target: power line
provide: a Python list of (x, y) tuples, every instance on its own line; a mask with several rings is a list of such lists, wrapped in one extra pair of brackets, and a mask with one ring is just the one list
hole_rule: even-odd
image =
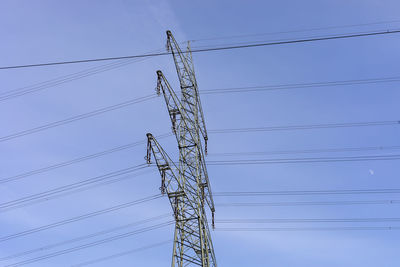
[[(146, 140), (143, 140), (130, 143), (125, 145), (119, 146), (106, 150), (97, 153), (91, 154), (81, 157), (55, 164), (45, 167), (33, 170), (23, 173), (0, 179), (0, 184), (20, 179), (52, 170), (63, 167), (82, 162), (86, 160), (92, 159), (127, 149), (141, 145), (146, 143)], [(209, 153), (209, 156), (224, 156), (247, 155), (258, 155), (281, 154), (288, 154), (311, 153), (341, 152), (369, 151), (380, 150), (393, 150), (400, 149), (400, 146), (378, 146), (376, 147), (361, 147), (329, 149), (315, 149), (293, 150), (272, 151), (260, 152), (235, 152), (213, 153)], [(159, 139), (167, 137), (172, 136), (172, 133), (168, 133), (157, 136), (157, 139)]]
[[(103, 156), (109, 154), (128, 149), (141, 145), (146, 144), (147, 140), (141, 140), (143, 141), (138, 141), (126, 144), (126, 145), (119, 146), (106, 150), (81, 157), (70, 160), (55, 164), (45, 167), (33, 170), (23, 173), (0, 179), (0, 184), (20, 179), (52, 170), (78, 163), (88, 160)], [(168, 133), (157, 136), (159, 139), (167, 137), (172, 136), (172, 133)]]
[(208, 156), (212, 157), (215, 156), (236, 156), (241, 155), (254, 156), (265, 155), (288, 154), (299, 154), (328, 153), (349, 152), (372, 151), (395, 150), (400, 149), (400, 146), (372, 146), (368, 147), (358, 147), (336, 148), (332, 148), (312, 149), (290, 150), (265, 151), (245, 152), (230, 152), (212, 153), (208, 153)]
[(73, 122), (91, 117), (105, 113), (111, 111), (119, 109), (136, 104), (156, 98), (157, 96), (152, 94), (127, 101), (114, 105), (102, 108), (89, 112), (79, 115), (71, 117), (40, 126), (12, 134), (6, 136), (0, 137), (0, 142), (2, 142), (17, 138), (18, 137), (24, 136), (45, 130)]
[[(204, 95), (213, 94), (240, 93), (269, 91), (295, 89), (321, 87), (344, 86), (366, 84), (371, 84), (395, 82), (400, 82), (400, 76), (394, 76), (392, 77), (373, 78), (365, 79), (358, 79), (334, 81), (303, 83), (268, 85), (245, 86), (243, 87), (219, 88), (205, 90), (201, 90), (200, 93)], [(99, 73), (118, 68), (133, 63), (131, 60), (127, 62), (117, 63), (118, 65), (114, 63), (101, 66), (82, 71), (46, 81), (1, 93), (0, 94), (0, 102), (5, 101), (12, 98), (19, 97), (24, 95), (42, 90), (60, 85), (69, 82), (90, 76)], [(112, 65), (111, 67), (107, 67), (108, 65)]]
[(127, 255), (145, 250), (153, 248), (167, 244), (169, 244), (174, 240), (167, 240), (165, 241), (146, 246), (137, 248), (135, 249), (125, 251), (107, 256), (87, 261), (77, 264), (70, 266), (73, 267), (78, 267), (85, 266), (101, 262), (105, 261), (119, 257)]
[[(66, 191), (71, 191), (75, 189), (112, 178), (118, 176), (126, 174), (146, 168), (148, 164), (139, 164), (141, 165), (134, 166), (95, 177), (49, 190), (36, 194), (24, 197), (11, 201), (5, 202), (0, 204), (0, 211), (28, 205), (34, 201), (37, 201), (43, 199), (47, 201), (58, 196), (57, 195)], [(276, 159), (248, 160), (215, 161), (207, 161), (207, 164), (212, 165), (226, 166), (227, 165), (243, 165), (266, 164), (308, 163), (323, 162), (368, 161), (377, 160), (400, 160), (400, 155), (385, 155), (383, 156), (375, 155), (373, 156), (365, 156), (343, 157), (334, 157), (302, 158)]]
[(106, 67), (118, 65), (124, 63), (128, 62), (126, 61), (122, 62), (118, 62), (108, 63), (100, 66), (92, 67), (80, 71), (65, 75), (54, 78), (40, 82), (33, 84), (14, 89), (9, 90), (1, 92), (0, 91), (0, 96), (9, 95), (15, 93), (21, 93), (27, 90), (34, 88), (40, 87), (55, 82), (55, 83), (66, 80), (67, 79), (72, 77), (73, 78), (78, 75), (90, 73), (93, 71), (95, 71)]
[[(89, 112), (39, 126), (11, 134), (6, 136), (0, 137), (0, 142), (6, 141), (45, 130), (60, 126), (80, 120), (88, 118), (105, 113), (119, 109), (156, 98), (156, 94), (153, 94), (122, 102), (114, 105), (108, 106)], [(400, 81), (400, 77), (389, 77), (385, 78), (363, 79), (355, 80), (339, 81), (323, 82), (311, 83), (289, 84), (284, 85), (268, 86), (264, 89), (263, 86), (234, 88), (216, 89), (201, 91), (205, 94), (226, 93), (233, 93), (255, 91), (286, 89), (301, 87), (315, 87), (324, 86), (345, 85), (365, 83), (390, 82), (396, 82)], [(250, 128), (246, 129), (225, 129), (224, 131), (232, 132), (237, 131), (241, 132), (252, 131), (264, 131), (269, 129), (257, 128)], [(400, 122), (386, 121), (388, 122), (368, 122), (361, 126), (372, 126), (369, 124), (395, 124)], [(286, 127), (270, 127), (269, 131), (276, 130), (287, 130)], [(312, 128), (330, 128), (331, 125), (321, 126), (316, 125)], [(219, 133), (221, 130), (214, 130), (209, 132)], [(305, 126), (306, 129), (315, 125)], [(296, 128), (296, 126), (290, 126), (288, 128)], [(347, 126), (342, 126), (338, 125), (337, 127), (349, 127)], [(297, 126), (301, 128), (304, 126)], [(272, 129), (277, 128), (279, 129)]]
[(0, 203), (0, 209), (9, 205), (18, 204), (27, 200), (29, 200), (42, 196), (46, 197), (54, 193), (62, 192), (65, 190), (74, 189), (83, 185), (85, 185), (93, 183), (117, 176), (129, 173), (140, 170), (147, 167), (147, 164), (138, 164), (140, 165), (133, 166), (109, 173), (91, 178), (83, 180), (83, 181), (76, 182), (66, 185), (49, 190), (45, 191), (41, 193), (32, 195), (27, 197), (20, 198), (16, 200)]
[[(13, 98), (22, 96), (27, 94), (32, 93), (56, 86), (73, 81), (91, 76), (100, 73), (115, 69), (134, 63), (141, 62), (147, 59), (131, 59), (129, 60), (124, 60), (119, 62), (115, 62), (104, 64), (99, 66), (93, 67), (77, 72), (71, 74), (65, 75), (52, 79), (34, 84), (11, 90), (0, 93), (0, 102)], [(163, 50), (159, 49), (151, 52), (159, 52)]]
[[(118, 176), (140, 170), (146, 167), (148, 165), (143, 164), (102, 175), (82, 181), (52, 189), (15, 200), (6, 202), (0, 204), (0, 211), (4, 212), (13, 209), (18, 208), (48, 200), (73, 193), (80, 192), (95, 187), (120, 181), (124, 179), (131, 178), (132, 176), (119, 178), (101, 183), (100, 182)], [(347, 161), (349, 160), (353, 161), (358, 160), (362, 161), (365, 160), (384, 160), (381, 158), (370, 158), (350, 157), (350, 159), (346, 158), (314, 158), (311, 160), (308, 158), (304, 158), (300, 160), (290, 159), (271, 160), (258, 162), (248, 161), (236, 161), (218, 162), (212, 161), (207, 163), (213, 165), (225, 165), (248, 164), (259, 164), (282, 163), (290, 163), (313, 162)], [(133, 176), (134, 177), (145, 174), (144, 173)], [(96, 185), (92, 186), (87, 186), (96, 183)], [(390, 159), (398, 159), (397, 157), (395, 158), (387, 158)], [(60, 194), (66, 191), (66, 193)]]
[(217, 129), (208, 131), (215, 134), (226, 133), (234, 133), (253, 132), (276, 131), (302, 130), (316, 129), (335, 128), (359, 127), (378, 126), (400, 125), (400, 121), (393, 120), (391, 121), (378, 121), (364, 122), (342, 123), (320, 124), (298, 125), (282, 126), (260, 127), (237, 128), (225, 129)]
[(231, 224), (236, 224), (243, 223), (247, 224), (270, 223), (352, 223), (356, 222), (360, 223), (381, 222), (400, 222), (400, 218), (337, 218), (319, 219), (321, 218), (315, 219), (316, 218), (310, 219), (311, 218), (303, 219), (304, 218), (298, 219), (281, 219), (283, 218), (275, 219), (251, 219), (247, 218), (245, 219), (222, 219), (216, 220), (216, 223)]
[(252, 196), (276, 196), (299, 195), (347, 195), (370, 194), (396, 194), (400, 193), (400, 189), (345, 189), (343, 190), (297, 190), (275, 191), (250, 191), (244, 192), (246, 191), (238, 192), (218, 192), (212, 194), (215, 196), (233, 197)]
[[(39, 193), (24, 197), (11, 201), (5, 202), (0, 204), (0, 211), (4, 211), (22, 207), (44, 201), (78, 192), (102, 185), (117, 182), (127, 178), (127, 177), (120, 178), (100, 183), (99, 182), (118, 176), (126, 174), (146, 168), (147, 164), (143, 164), (135, 166), (116, 171), (78, 182), (66, 185)], [(392, 155), (388, 156), (373, 156), (341, 157), (319, 158), (276, 159), (256, 160), (244, 160), (222, 161), (207, 161), (208, 164), (213, 165), (236, 165), (259, 164), (293, 163), (331, 162), (354, 161), (387, 160), (396, 160), (400, 159), (400, 155)], [(99, 183), (94, 186), (83, 188), (80, 188), (94, 183)], [(143, 174), (132, 176), (135, 177)], [(62, 195), (61, 193), (68, 191)]]
[(329, 157), (307, 158), (292, 158), (270, 159), (253, 159), (249, 160), (245, 159), (238, 160), (212, 161), (207, 161), (207, 164), (212, 165), (224, 166), (229, 165), (247, 165), (270, 164), (280, 164), (297, 163), (301, 163), (336, 162), (343, 162), (366, 161), (371, 161), (394, 160), (400, 160), (400, 155), (374, 155), (372, 156), (365, 156), (343, 157)]
[[(64, 195), (76, 192), (74, 189), (80, 188), (91, 184), (96, 183), (118, 176), (126, 174), (146, 168), (146, 164), (139, 165), (112, 172), (82, 181), (66, 185), (39, 193), (24, 197), (11, 201), (5, 202), (0, 204), (0, 211), (13, 209), (43, 201), (47, 201), (57, 197), (62, 193), (68, 191), (62, 195)], [(308, 163), (323, 162), (368, 161), (377, 160), (400, 160), (400, 155), (387, 155), (385, 156), (363, 156), (349, 157), (303, 158), (281, 159), (246, 160), (216, 161), (207, 161), (207, 164), (212, 165), (226, 166), (227, 165), (243, 165), (266, 164)], [(111, 182), (119, 181), (122, 179), (117, 179)]]
[(214, 230), (219, 231), (226, 231), (243, 232), (254, 231), (252, 232), (274, 231), (286, 231), (290, 232), (297, 231), (368, 231), (383, 230), (387, 231), (394, 230), (400, 230), (400, 227), (396, 227), (388, 226), (386, 227), (300, 227), (270, 228), (217, 228)]
[(16, 206), (11, 207), (6, 209), (0, 212), (6, 212), (11, 210), (20, 208), (47, 201), (66, 196), (76, 193), (99, 187), (102, 186), (107, 185), (136, 177), (146, 174), (154, 172), (154, 170), (149, 170), (149, 171), (136, 174), (129, 174), (122, 177), (117, 178), (105, 181), (87, 186), (76, 189), (62, 193), (45, 198), (40, 198), (40, 199)]
[(289, 33), (295, 33), (312, 31), (327, 30), (332, 29), (349, 28), (354, 27), (367, 26), (383, 24), (392, 23), (396, 23), (400, 22), (400, 20), (390, 20), (388, 21), (382, 21), (366, 23), (358, 24), (341, 25), (324, 27), (312, 28), (305, 29), (291, 30), (273, 32), (261, 33), (250, 34), (240, 35), (233, 35), (229, 36), (215, 37), (196, 39), (191, 39), (190, 41), (194, 42), (205, 41), (220, 40), (229, 39), (242, 38), (251, 37), (255, 37), (269, 35), (273, 35)]
[(136, 205), (154, 200), (164, 196), (158, 194), (155, 195), (136, 200), (121, 204), (104, 209), (89, 213), (70, 218), (65, 220), (60, 221), (46, 225), (40, 227), (34, 228), (17, 233), (6, 236), (0, 237), (0, 242), (2, 242), (23, 236), (42, 231), (46, 230), (63, 225), (71, 223), (96, 216), (126, 208)]
[[(77, 182), (69, 184), (49, 190), (39, 193), (31, 195), (14, 200), (0, 203), (0, 211), (8, 210), (25, 206), (33, 202), (34, 203), (40, 202), (41, 199), (46, 201), (52, 199), (56, 197), (61, 193), (66, 192), (76, 192), (72, 190), (80, 189), (85, 186), (91, 185), (91, 184), (109, 180), (111, 178), (127, 174), (138, 171), (142, 169), (147, 168), (147, 164), (141, 164), (139, 165), (123, 169), (102, 175), (87, 179)], [(140, 174), (135, 176), (140, 176)]]
[(143, 61), (144, 59), (140, 60), (132, 60), (121, 62), (113, 63), (91, 68), (78, 72), (42, 82), (35, 84), (15, 89), (0, 93), (0, 102), (1, 102), (28, 94), (36, 92), (70, 82), (91, 76), (100, 73), (104, 72), (118, 68), (131, 64), (135, 62)]
[[(311, 42), (329, 40), (334, 40), (343, 39), (364, 37), (373, 36), (379, 36), (400, 33), (400, 30), (388, 30), (384, 31), (380, 31), (360, 33), (354, 34), (340, 35), (336, 35), (324, 37), (310, 38), (282, 41), (240, 45), (219, 47), (213, 48), (195, 49), (191, 51), (193, 53), (228, 50), (256, 47), (262, 47), (266, 46), (279, 45)], [(170, 55), (172, 52), (162, 52), (158, 53), (153, 53), (133, 55), (126, 56), (112, 57), (100, 58), (88, 59), (65, 61), (54, 62), (40, 63), (10, 66), (6, 66), (0, 67), (0, 70), (11, 69), (25, 68), (32, 67), (38, 67), (60, 65), (95, 62), (115, 60), (137, 58), (142, 58), (159, 56)]]
[[(81, 157), (55, 164), (45, 167), (33, 170), (23, 173), (0, 179), (0, 184), (20, 179), (52, 170), (63, 167), (82, 162), (87, 160), (92, 159), (127, 149), (141, 145), (146, 143), (146, 140), (143, 140), (130, 143), (125, 145), (119, 146), (106, 150), (97, 153), (91, 154)], [(337, 152), (360, 151), (387, 150), (392, 150), (399, 149), (399, 146), (381, 146), (377, 147), (360, 147), (348, 148), (328, 149), (324, 149), (292, 150), (274, 151), (260, 152), (238, 152), (216, 153), (210, 153), (209, 156), (225, 156), (246, 155), (290, 154), (305, 153)], [(172, 136), (172, 133), (168, 133), (157, 136), (157, 139), (159, 139), (167, 137)]]
[(11, 255), (0, 258), (0, 261), (10, 260), (11, 259), (16, 258), (38, 252), (42, 252), (56, 247), (72, 243), (99, 236), (118, 231), (124, 229), (152, 222), (171, 216), (169, 212), (168, 214), (165, 214), (134, 222), (116, 227), (111, 228), (101, 231), (90, 234), (59, 242), (48, 245), (41, 247), (25, 251), (16, 253)]
[(20, 266), (39, 261), (65, 254), (77, 251), (83, 249), (95, 246), (114, 241), (119, 239), (128, 237), (146, 232), (162, 228), (174, 224), (173, 220), (168, 222), (166, 222), (136, 230), (113, 236), (92, 242), (84, 244), (70, 248), (58, 251), (44, 255), (38, 257), (32, 258), (15, 263), (6, 265), (5, 267), (11, 267)]
[[(205, 48), (207, 49), (225, 47), (233, 47), (250, 44), (252, 45), (268, 43), (275, 43), (282, 42), (291, 41), (294, 39), (292, 38), (283, 38), (278, 39), (259, 40), (253, 41), (243, 41), (219, 44), (209, 45), (193, 46), (193, 48), (199, 50), (197, 49)], [(332, 36), (331, 34), (327, 35), (328, 34), (323, 34), (321, 35), (316, 35), (308, 36), (307, 39), (311, 38), (315, 39), (328, 38)], [(348, 35), (356, 35), (368, 33), (370, 32), (362, 31), (358, 31), (356, 32), (349, 32), (345, 34)], [(388, 29), (382, 31), (384, 31), (391, 31)], [(300, 38), (307, 38), (305, 37), (297, 37)], [(376, 30), (379, 31), (383, 30)]]
[[(87, 77), (95, 74), (100, 73), (118, 68), (137, 62), (145, 60), (146, 59), (140, 59), (138, 60), (135, 59), (131, 60), (125, 60), (121, 62), (111, 63), (106, 64), (99, 66), (93, 67), (77, 72), (71, 74), (65, 75), (49, 80), (41, 82), (31, 85), (3, 92), (0, 93), (0, 102), (6, 100), (42, 90), (62, 84)], [(283, 33), (303, 32), (327, 29), (342, 28), (360, 26), (364, 26), (380, 24), (387, 23), (400, 22), (397, 20), (390, 21), (369, 23), (337, 26), (317, 28), (297, 30), (269, 33), (246, 35), (231, 36), (227, 37), (202, 39), (192, 40), (190, 41), (197, 41), (223, 39), (240, 37), (240, 38), (252, 36), (259, 36)], [(257, 88), (267, 90), (274, 90), (279, 88), (262, 88), (265, 86), (256, 86), (252, 87), (245, 87), (239, 89), (249, 89), (248, 91), (252, 91)], [(205, 90), (204, 94), (213, 93), (220, 93), (218, 92), (214, 92), (211, 90)], [(150, 52), (150, 53), (157, 52), (161, 52), (161, 49)], [(229, 90), (227, 93), (234, 92)], [(234, 89), (238, 89), (240, 88), (231, 88)], [(281, 88), (284, 89), (290, 89), (288, 88)]]
[[(323, 124), (299, 125), (281, 126), (263, 127), (220, 129), (210, 130), (209, 132), (214, 134), (227, 133), (258, 132), (267, 131), (278, 131), (301, 130), (315, 129), (336, 128), (358, 127), (375, 126), (379, 126), (400, 125), (400, 121), (392, 120), (390, 121), (382, 121), (362, 122)], [(143, 97), (128, 101), (115, 105), (103, 108), (97, 110), (72, 117), (47, 124), (5, 136), (0, 137), (0, 142), (6, 141), (27, 135), (59, 126), (79, 120), (80, 120), (97, 115), (134, 104), (150, 100), (156, 97), (155, 95), (148, 95), (150, 96)]]
[[(21, 96), (48, 88), (54, 87), (58, 85), (73, 81), (87, 77), (96, 74), (104, 72), (125, 66), (134, 63), (144, 61), (145, 59), (124, 60), (121, 62), (117, 62), (109, 63), (102, 65), (82, 70), (71, 74), (65, 75), (55, 78), (37, 83), (19, 88), (6, 91), (0, 93), (0, 102), (8, 99), (17, 97)], [(150, 53), (163, 51), (159, 48), (158, 50), (152, 51)]]
[(296, 89), (307, 88), (322, 87), (343, 86), (354, 85), (383, 83), (398, 82), (400, 81), (400, 76), (394, 76), (392, 77), (361, 79), (344, 80), (336, 81), (317, 82), (305, 83), (280, 84), (274, 85), (262, 85), (239, 87), (223, 88), (219, 88), (204, 90), (200, 90), (201, 95), (214, 94), (239, 93), (253, 92), (272, 91), (281, 90)]
[(400, 200), (363, 200), (359, 201), (306, 201), (284, 202), (257, 202), (235, 203), (220, 203), (215, 205), (218, 207), (270, 207), (279, 206), (277, 207), (286, 206), (323, 206), (346, 205), (363, 205), (386, 204), (400, 204)]

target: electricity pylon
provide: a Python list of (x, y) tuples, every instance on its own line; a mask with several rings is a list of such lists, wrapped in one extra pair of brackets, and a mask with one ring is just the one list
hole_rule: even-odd
[(151, 155), (152, 153), (161, 176), (161, 194), (167, 194), (175, 217), (175, 229), (172, 262), (172, 267), (194, 266), (213, 267), (217, 266), (206, 214), (204, 206), (210, 207), (213, 224), (215, 209), (206, 167), (201, 136), (204, 140), (204, 149), (207, 153), (207, 142), (208, 138), (195, 75), (189, 42), (186, 51), (183, 53), (170, 31), (167, 31), (167, 49), (173, 56), (182, 91), (179, 99), (161, 71), (157, 71), (157, 92), (163, 94), (172, 124), (172, 129), (177, 141), (179, 150), (179, 162), (175, 164), (170, 158), (152, 134), (148, 133), (147, 158), (147, 163), (151, 164)]

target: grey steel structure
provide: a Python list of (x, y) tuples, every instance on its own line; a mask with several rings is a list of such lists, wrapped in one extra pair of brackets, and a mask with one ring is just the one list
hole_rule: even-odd
[(215, 209), (213, 200), (204, 157), (207, 149), (207, 133), (197, 85), (189, 42), (185, 52), (182, 51), (170, 31), (167, 31), (167, 48), (173, 56), (180, 83), (181, 93), (179, 99), (161, 71), (157, 71), (157, 94), (163, 94), (172, 124), (172, 129), (177, 141), (179, 150), (179, 162), (172, 161), (152, 134), (148, 133), (147, 161), (150, 165), (152, 153), (161, 176), (161, 192), (168, 196), (175, 218), (175, 229), (172, 262), (172, 267), (195, 266), (209, 267), (217, 265), (205, 210), (205, 206), (210, 207), (213, 222)]

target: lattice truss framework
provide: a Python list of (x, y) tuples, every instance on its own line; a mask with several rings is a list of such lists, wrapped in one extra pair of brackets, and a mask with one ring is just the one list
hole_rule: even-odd
[[(152, 134), (148, 133), (147, 162), (151, 163), (152, 153), (161, 176), (161, 192), (168, 196), (175, 218), (175, 229), (172, 262), (172, 267), (195, 266), (217, 266), (206, 214), (205, 205), (210, 208), (213, 222), (215, 209), (204, 157), (207, 150), (207, 133), (196, 80), (189, 42), (185, 52), (182, 51), (170, 31), (167, 31), (167, 50), (172, 53), (180, 83), (181, 91), (181, 98), (177, 96), (161, 71), (157, 71), (157, 93), (163, 94), (172, 124), (172, 129), (177, 141), (179, 150), (179, 162), (173, 162)], [(204, 139), (204, 152), (201, 138)]]

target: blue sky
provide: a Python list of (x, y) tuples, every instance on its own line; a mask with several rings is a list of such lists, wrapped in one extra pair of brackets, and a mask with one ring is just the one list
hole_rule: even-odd
[[(396, 1), (359, 0), (337, 1), (182, 1), (5, 1), (0, 2), (0, 66), (148, 53), (152, 51), (164, 51), (166, 39), (165, 30), (170, 29), (178, 41), (192, 40), (193, 47), (297, 38), (400, 28), (400, 22), (353, 27), (214, 40), (202, 40), (229, 36), (277, 32), (397, 20), (400, 4)], [(398, 76), (400, 35), (381, 36), (193, 54), (199, 90), (237, 87), (377, 78)], [(202, 103), (208, 130), (216, 129), (399, 120), (398, 82), (376, 84), (306, 88), (252, 93), (202, 95)], [(230, 232), (217, 231), (219, 227), (258, 227), (253, 225), (218, 225), (212, 235), (219, 266), (326, 266), (399, 266), (398, 256), (400, 231), (324, 231)], [(0, 179), (145, 139), (147, 131), (157, 135), (170, 132), (171, 126), (162, 97), (135, 105), (0, 143)], [(161, 69), (177, 91), (178, 81), (171, 56), (151, 58), (19, 97), (0, 102), (0, 137), (153, 93), (156, 83), (156, 70)], [(400, 188), (398, 161), (354, 162), (227, 166), (208, 166), (213, 191), (337, 190), (346, 189)], [(210, 134), (209, 143), (210, 160), (236, 159), (218, 156), (212, 153), (293, 150), (400, 145), (398, 138), (400, 131), (398, 126), (368, 127), (225, 134)], [(143, 175), (24, 207), (0, 213), (0, 235), (5, 236), (159, 193), (160, 178), (152, 166), (154, 171)], [(235, 218), (398, 218), (398, 205), (263, 207), (218, 207), (218, 203), (243, 202), (397, 200), (399, 195), (287, 196), (248, 198), (214, 198), (217, 205), (216, 219)], [(136, 147), (0, 185), (0, 199), (2, 203), (128, 167), (144, 163), (145, 148), (144, 144)], [(157, 200), (0, 243), (0, 257), (62, 241), (170, 212), (170, 207), (166, 197)], [(27, 266), (67, 266), (171, 239), (173, 235), (173, 226), (167, 227), (33, 263)], [(7, 70), (0, 70), (0, 93), (107, 64), (107, 62)], [(98, 263), (92, 266), (170, 266), (172, 243), (163, 246)], [(258, 158), (281, 158), (399, 154), (395, 151), (385, 151), (281, 155), (263, 156)], [(147, 224), (100, 237), (63, 246), (24, 257), (0, 262), (2, 266), (151, 225)], [(400, 226), (393, 223), (307, 224), (268, 224), (263, 227)], [(171, 156), (176, 156), (177, 150), (174, 137), (159, 140)]]

